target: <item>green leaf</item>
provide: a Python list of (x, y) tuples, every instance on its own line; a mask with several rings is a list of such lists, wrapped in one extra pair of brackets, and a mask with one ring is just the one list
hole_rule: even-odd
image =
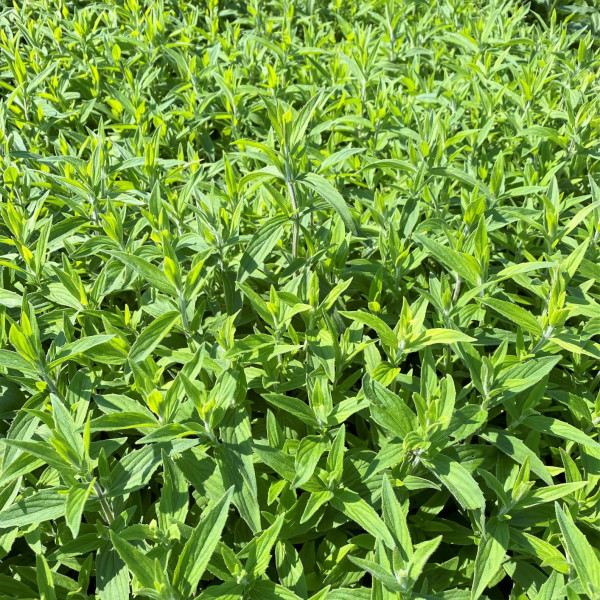
[(65, 510), (65, 520), (71, 531), (74, 539), (78, 537), (81, 521), (82, 514), (86, 503), (94, 486), (96, 480), (92, 479), (87, 485), (83, 484), (74, 485), (68, 491)]
[(298, 178), (298, 181), (310, 188), (328, 203), (338, 214), (342, 220), (347, 230), (356, 235), (357, 231), (352, 215), (343, 197), (330, 182), (321, 176), (313, 173), (305, 173)]
[(466, 469), (457, 462), (443, 454), (439, 453), (433, 459), (423, 459), (423, 463), (437, 479), (441, 481), (455, 498), (461, 507), (466, 510), (485, 509), (485, 499), (477, 483)]
[(530, 313), (521, 307), (515, 304), (494, 298), (478, 298), (479, 302), (491, 308), (503, 316), (506, 320), (511, 321), (518, 325), (525, 331), (534, 335), (539, 336), (543, 336), (543, 331), (542, 327), (536, 318)]
[(128, 600), (130, 596), (128, 571), (125, 562), (121, 559), (119, 555), (110, 545), (106, 545), (98, 551), (95, 563), (98, 593), (101, 600)]
[(61, 401), (52, 395), (51, 400), (53, 417), (56, 429), (72, 451), (72, 455), (76, 461), (76, 465), (82, 461), (84, 453), (84, 446), (82, 438), (77, 431), (76, 426), (70, 414)]
[(271, 581), (257, 581), (250, 589), (249, 596), (250, 600), (301, 600), (296, 594), (282, 586)]
[(152, 562), (146, 555), (113, 531), (109, 531), (113, 546), (127, 566), (129, 570), (135, 577), (143, 587), (153, 589), (155, 580), (154, 573), (154, 566)]
[(376, 579), (382, 582), (389, 590), (401, 592), (403, 588), (398, 582), (392, 573), (389, 572), (376, 562), (359, 558), (353, 556), (349, 556), (350, 560), (357, 566), (370, 574)]
[(489, 428), (479, 436), (495, 446), (505, 454), (520, 464), (523, 464), (526, 458), (529, 458), (531, 470), (543, 480), (548, 486), (553, 484), (552, 476), (537, 454), (527, 446), (518, 438), (507, 433), (499, 429)]
[(327, 459), (326, 468), (330, 482), (338, 483), (342, 480), (344, 464), (345, 442), (345, 434), (346, 432), (344, 424), (338, 430), (332, 443)]
[(304, 402), (292, 396), (287, 396), (283, 394), (268, 393), (264, 395), (264, 398), (271, 404), (279, 408), (292, 414), (309, 426), (317, 428), (319, 427), (319, 423), (312, 409)]
[(7, 308), (14, 308), (21, 307), (23, 301), (22, 297), (14, 292), (4, 289), (0, 289), (0, 306), (3, 306)]
[(195, 440), (182, 440), (164, 444), (147, 445), (138, 450), (131, 451), (117, 463), (111, 475), (111, 484), (106, 493), (110, 497), (120, 496), (142, 488), (148, 483), (161, 462), (161, 450), (165, 450), (170, 454), (176, 452), (181, 452), (197, 443)]
[(210, 586), (203, 590), (201, 594), (195, 598), (197, 600), (242, 600), (244, 592), (244, 586), (234, 581), (229, 581), (216, 585)]
[(173, 296), (177, 295), (175, 288), (161, 269), (150, 263), (139, 256), (118, 251), (112, 251), (111, 255), (128, 267), (134, 271), (146, 282), (156, 289), (163, 292), (168, 295)]
[(559, 484), (533, 490), (520, 500), (518, 506), (530, 506), (553, 501), (569, 495), (586, 486), (587, 482), (580, 481), (578, 482), (570, 482), (563, 484)]
[(161, 489), (160, 498), (158, 505), (158, 513), (159, 523), (164, 531), (168, 530), (168, 527), (172, 521), (184, 523), (188, 512), (188, 506), (189, 498), (188, 485), (181, 471), (169, 456), (163, 451), (162, 455), (163, 477), (163, 485)]
[(489, 522), (482, 538), (479, 543), (475, 565), (471, 599), (476, 600), (480, 597), (499, 571), (506, 555), (510, 539), (510, 532), (507, 523), (495, 519)]
[(363, 311), (341, 311), (340, 314), (356, 322), (366, 325), (376, 331), (379, 336), (381, 341), (392, 348), (397, 349), (399, 345), (398, 337), (386, 323), (378, 317)]
[(38, 589), (43, 600), (57, 600), (57, 597), (51, 571), (45, 558), (42, 554), (36, 554), (36, 570)]
[(60, 472), (69, 473), (73, 473), (73, 468), (49, 443), (38, 441), (28, 441), (22, 440), (4, 439), (3, 442), (7, 446), (15, 448), (41, 459), (50, 466)]
[(476, 260), (472, 257), (463, 253), (456, 251), (433, 240), (418, 234), (414, 234), (415, 239), (427, 249), (432, 256), (433, 256), (451, 271), (457, 273), (461, 278), (474, 285), (478, 285), (481, 283), (480, 278), (480, 270)]
[(99, 345), (108, 342), (115, 337), (112, 335), (96, 335), (82, 338), (71, 343), (63, 345), (52, 361), (49, 365), (51, 369), (78, 355), (90, 350)]
[(559, 600), (560, 598), (564, 598), (564, 577), (556, 571), (553, 571), (545, 582), (540, 588), (537, 598), (537, 600)]
[(300, 524), (306, 523), (320, 508), (328, 503), (333, 497), (333, 492), (328, 490), (324, 491), (314, 491), (310, 494), (300, 520)]
[(244, 510), (244, 517), (253, 532), (260, 531), (260, 524), (259, 509), (257, 499), (257, 486), (255, 470), (252, 458), (253, 451), (251, 426), (248, 414), (245, 408), (240, 406), (231, 412), (229, 418), (225, 421), (221, 430), (222, 443), (219, 448), (220, 470), (224, 480), (224, 486), (228, 488), (233, 485), (234, 489), (233, 502), (239, 510)]
[(3, 593), (7, 595), (6, 598), (36, 598), (37, 596), (35, 591), (23, 583), (15, 579), (14, 577), (0, 574), (0, 583)]
[(273, 469), (277, 473), (286, 479), (291, 482), (295, 476), (295, 469), (294, 458), (288, 454), (271, 447), (267, 444), (259, 443), (253, 443), (253, 449), (259, 458), (261, 462)]
[(554, 418), (541, 415), (532, 415), (527, 417), (522, 421), (524, 425), (536, 431), (581, 444), (589, 448), (600, 449), (600, 444), (591, 438), (581, 430), (569, 424)]
[(544, 540), (527, 533), (513, 528), (510, 534), (511, 538), (511, 542), (522, 548), (524, 552), (534, 556), (541, 561), (542, 566), (548, 565), (557, 571), (564, 574), (568, 574), (569, 568), (567, 561), (561, 552), (552, 544)]
[(242, 283), (258, 269), (264, 265), (264, 262), (282, 236), (284, 229), (283, 224), (288, 220), (284, 217), (275, 217), (260, 226), (252, 238), (241, 258), (236, 280), (238, 284)]
[(193, 531), (189, 539), (185, 545), (177, 563), (172, 582), (173, 587), (179, 591), (184, 597), (189, 597), (194, 593), (203, 574), (220, 539), (221, 532), (226, 522), (233, 491), (231, 487), (222, 498), (203, 513), (202, 518)]
[(23, 527), (61, 518), (65, 513), (67, 495), (62, 490), (54, 488), (42, 490), (27, 497), (23, 498), (4, 508), (0, 512), (0, 522), (3, 528), (16, 527)]
[(315, 111), (321, 102), (324, 95), (322, 90), (316, 94), (307, 102), (303, 106), (293, 121), (290, 136), (290, 143), (293, 149), (296, 143), (300, 142), (306, 131)]
[(357, 523), (366, 531), (376, 538), (381, 540), (389, 549), (394, 548), (394, 540), (387, 527), (371, 506), (364, 501), (357, 493), (347, 489), (342, 489), (335, 492), (331, 501), (333, 506), (338, 510)]
[(158, 427), (158, 421), (150, 415), (138, 412), (123, 412), (103, 415), (91, 421), (90, 428), (91, 432), (104, 431), (118, 431), (130, 429), (136, 429), (146, 427)]
[(439, 329), (433, 328), (425, 331), (421, 334), (411, 339), (410, 342), (411, 347), (415, 346), (420, 348), (435, 344), (450, 344), (458, 342), (474, 342), (476, 339), (459, 331), (448, 329)]
[(248, 554), (248, 558), (246, 562), (245, 568), (252, 579), (259, 578), (265, 571), (269, 565), (271, 558), (272, 549), (276, 542), (280, 533), (284, 519), (284, 514), (280, 514), (271, 526), (267, 529), (257, 538), (251, 541), (246, 547)]
[(388, 429), (401, 438), (405, 437), (410, 433), (418, 429), (418, 423), (417, 418), (413, 411), (408, 407), (400, 397), (387, 389), (378, 382), (368, 377), (363, 381), (363, 389), (366, 397), (371, 403), (371, 412), (375, 420), (382, 426)]
[(555, 507), (556, 516), (569, 562), (574, 566), (580, 579), (581, 584), (587, 595), (591, 598), (596, 597), (600, 592), (600, 561), (596, 555), (593, 548), (585, 536), (576, 526), (569, 512), (563, 510), (556, 502)]
[(461, 182), (470, 188), (478, 187), (481, 192), (488, 198), (492, 197), (490, 192), (486, 186), (471, 175), (461, 170), (451, 167), (434, 167), (429, 169), (429, 173), (433, 175), (440, 176)]
[(412, 558), (413, 552), (412, 542), (406, 519), (406, 515), (397, 498), (387, 475), (384, 475), (382, 482), (382, 508), (384, 521), (394, 538), (396, 543), (396, 547), (405, 563), (407, 563)]
[(287, 589), (297, 594), (302, 598), (307, 598), (307, 587), (303, 564), (297, 552), (294, 547), (290, 542), (280, 540), (276, 546), (275, 557), (277, 570), (280, 582)]
[(35, 367), (27, 360), (23, 358), (18, 354), (16, 352), (0, 349), (0, 366), (5, 368), (14, 369), (28, 374), (36, 371)]
[(414, 167), (410, 162), (397, 159), (384, 159), (373, 161), (364, 166), (359, 170), (363, 171), (373, 169), (389, 169), (405, 171), (411, 173), (415, 171)]
[(442, 536), (437, 537), (420, 543), (414, 546), (414, 553), (409, 564), (408, 575), (410, 580), (414, 583), (420, 576), (428, 560), (438, 547), (442, 540)]
[(555, 366), (560, 360), (560, 356), (552, 356), (536, 359), (532, 359), (516, 365), (503, 372), (498, 381), (503, 387), (508, 389), (511, 394), (523, 391), (536, 384), (552, 371)]
[(295, 461), (295, 470), (296, 474), (292, 483), (292, 487), (299, 487), (308, 481), (312, 476), (319, 460), (328, 447), (318, 436), (307, 436), (302, 439), (296, 452)]
[(155, 320), (137, 337), (130, 350), (128, 356), (129, 361), (134, 362), (143, 362), (155, 349), (169, 332), (175, 323), (180, 317), (179, 311), (170, 311), (161, 315)]

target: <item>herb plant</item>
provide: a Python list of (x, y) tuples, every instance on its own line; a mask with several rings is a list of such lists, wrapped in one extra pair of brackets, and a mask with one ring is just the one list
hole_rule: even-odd
[(514, 0), (202, 0), (25, 0), (0, 2), (0, 599), (119, 600), (135, 597), (163, 600), (551, 600), (600, 599), (600, 251), (600, 53), (597, 3), (518, 2)]

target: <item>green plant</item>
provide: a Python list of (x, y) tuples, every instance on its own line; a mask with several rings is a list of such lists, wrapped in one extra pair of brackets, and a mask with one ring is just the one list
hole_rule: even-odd
[(170, 600), (600, 599), (600, 343), (600, 153), (598, 12), (593, 2), (534, 10), (513, 0), (417, 2), (410, 0), (254, 0), (241, 2), (28, 0), (0, 6), (0, 598), (124, 600), (132, 596)]

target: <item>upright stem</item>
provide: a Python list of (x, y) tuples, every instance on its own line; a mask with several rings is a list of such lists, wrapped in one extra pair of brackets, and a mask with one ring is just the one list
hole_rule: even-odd
[(298, 257), (299, 221), (297, 211), (298, 211), (298, 207), (294, 189), (292, 180), (287, 147), (285, 152), (286, 170), (286, 183), (292, 207), (294, 213), (293, 218), (292, 250), (292, 255), (294, 259)]
[[(292, 255), (294, 259), (298, 257), (298, 249), (299, 227), (299, 222), (297, 214), (294, 213), (293, 221), (292, 244)], [(297, 212), (297, 206), (293, 188), (291, 182), (288, 182), (288, 188), (290, 195), (294, 212), (295, 213)]]
[[(114, 515), (109, 503), (98, 481), (96, 480), (93, 487), (94, 491), (98, 497), (105, 519), (110, 526), (114, 521)], [(66, 399), (60, 391), (55, 383), (51, 380), (49, 376), (43, 373), (42, 376), (52, 393), (59, 398), (62, 403), (66, 403)], [(89, 484), (92, 481), (93, 477), (89, 472), (85, 476)]]
[(458, 299), (460, 291), (461, 283), (461, 279), (460, 277), (456, 272), (455, 277), (455, 283), (453, 297), (452, 299), (453, 303), (456, 303)]
[(42, 372), (42, 377), (44, 381), (47, 385), (52, 394), (59, 398), (63, 403), (67, 403), (64, 397), (56, 385), (49, 376)]
[[(98, 497), (105, 519), (110, 526), (114, 521), (115, 517), (111, 507), (98, 481), (95, 481), (93, 488)], [(88, 481), (91, 481), (91, 475), (88, 474)]]
[(541, 338), (531, 352), (532, 354), (536, 354), (548, 340), (552, 334), (553, 332), (553, 327), (548, 327), (546, 331), (543, 334)]
[(179, 306), (182, 322), (182, 326), (186, 337), (189, 337), (189, 321), (187, 315), (187, 304), (185, 299), (183, 295), (180, 295), (179, 300)]

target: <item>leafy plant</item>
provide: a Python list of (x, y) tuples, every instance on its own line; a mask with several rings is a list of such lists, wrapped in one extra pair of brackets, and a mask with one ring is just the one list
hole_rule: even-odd
[(593, 2), (559, 6), (552, 2), (364, 0), (145, 1), (28, 0), (0, 7), (0, 598), (214, 600), (600, 599), (600, 267), (600, 152), (598, 10)]

